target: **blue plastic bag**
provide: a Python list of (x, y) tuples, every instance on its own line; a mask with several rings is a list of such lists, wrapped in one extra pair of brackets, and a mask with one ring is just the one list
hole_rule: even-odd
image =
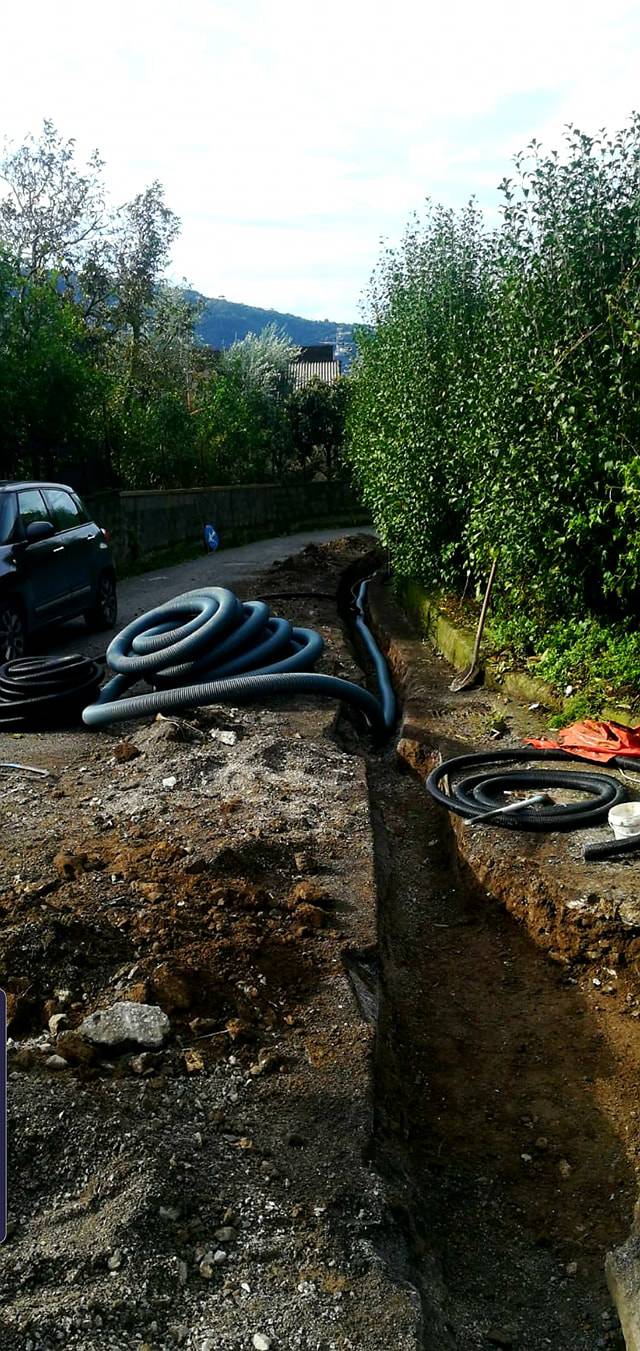
[(206, 547), (210, 551), (214, 551), (218, 549), (219, 545), (219, 536), (213, 525), (207, 524), (204, 528), (204, 539)]

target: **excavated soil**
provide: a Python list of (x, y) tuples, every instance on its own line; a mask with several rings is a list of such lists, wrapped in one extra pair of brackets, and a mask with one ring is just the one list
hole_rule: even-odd
[[(372, 1039), (346, 973), (352, 956), (375, 942), (375, 913), (370, 822), (363, 760), (346, 750), (336, 704), (311, 700), (256, 709), (218, 709), (110, 730), (1, 738), (0, 758), (49, 769), (47, 779), (9, 771), (0, 777), (2, 860), (0, 879), (0, 974), (9, 1005), (9, 1238), (0, 1258), (0, 1347), (36, 1351), (62, 1346), (90, 1351), (185, 1347), (190, 1351), (243, 1351), (256, 1345), (305, 1350), (415, 1348), (418, 1305), (412, 1292), (391, 1279), (378, 1254), (388, 1245), (401, 1251), (386, 1218), (380, 1180), (364, 1160), (370, 1129), (368, 1066)], [(372, 542), (365, 537), (312, 548), (244, 587), (242, 594), (285, 593), (274, 609), (321, 629), (327, 641), (323, 669), (360, 678), (343, 637), (333, 598), (344, 569), (366, 557)], [(86, 1014), (124, 1000), (156, 1004), (170, 1017), (170, 1037), (161, 1051), (122, 1046), (99, 1054), (76, 1031)]]
[[(17, 1349), (244, 1351), (265, 1344), (277, 1351), (475, 1351), (498, 1346), (523, 1351), (613, 1351), (623, 1345), (603, 1276), (604, 1254), (626, 1237), (638, 1188), (640, 1021), (638, 900), (632, 865), (584, 867), (579, 840), (464, 831), (426, 797), (422, 780), (435, 758), (541, 730), (541, 717), (480, 690), (452, 697), (447, 666), (410, 632), (378, 585), (372, 588), (372, 614), (405, 699), (398, 746), (377, 747), (336, 706), (305, 701), (253, 710), (219, 709), (102, 732), (0, 739), (0, 758), (47, 767), (49, 778), (1, 777), (0, 981), (9, 992), (10, 1238), (0, 1261), (0, 1348)], [(350, 580), (367, 566), (370, 538), (311, 547), (237, 590), (263, 596), (295, 621), (321, 628), (327, 644), (323, 670), (362, 679), (341, 623)], [(158, 1004), (170, 1017), (171, 1034), (163, 1051), (97, 1053), (75, 1031), (87, 1013), (122, 999)], [(61, 1051), (68, 1069), (50, 1064)]]
[(377, 841), (381, 993), (376, 1060), (377, 1159), (397, 1183), (396, 1203), (411, 1237), (423, 1294), (425, 1348), (507, 1346), (532, 1351), (547, 1347), (585, 1350), (624, 1346), (604, 1278), (604, 1256), (627, 1236), (639, 1187), (640, 1129), (638, 1086), (640, 1055), (638, 932), (629, 921), (637, 888), (632, 865), (586, 865), (581, 857), (585, 837), (536, 837), (494, 830), (470, 831), (447, 816), (424, 792), (423, 779), (438, 758), (494, 745), (518, 744), (526, 731), (540, 731), (539, 716), (479, 689), (460, 696), (449, 693), (450, 667), (410, 631), (385, 593), (373, 590), (372, 613), (406, 699), (397, 756), (405, 772), (394, 774), (390, 760), (369, 764), (369, 777)]

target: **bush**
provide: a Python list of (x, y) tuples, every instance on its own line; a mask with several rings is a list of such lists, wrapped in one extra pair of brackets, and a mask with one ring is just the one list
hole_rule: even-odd
[(502, 632), (518, 639), (522, 651), (540, 650), (556, 624), (570, 620), (587, 654), (593, 624), (635, 616), (640, 590), (640, 120), (637, 115), (615, 137), (590, 138), (570, 128), (561, 153), (544, 154), (536, 142), (516, 162), (514, 179), (502, 183), (502, 224), (490, 231), (473, 203), (460, 213), (429, 206), (425, 218), (412, 224), (399, 250), (386, 253), (373, 279), (369, 300), (373, 330), (361, 335), (359, 360), (349, 420), (348, 454), (397, 572), (433, 586), (481, 585), (493, 556), (499, 557), (495, 607)]
[(286, 402), (285, 410), (290, 429), (296, 465), (299, 469), (304, 480), (318, 475), (331, 479), (344, 473), (343, 455), (346, 416), (351, 383), (344, 377), (330, 384), (316, 377), (306, 384), (290, 393)]

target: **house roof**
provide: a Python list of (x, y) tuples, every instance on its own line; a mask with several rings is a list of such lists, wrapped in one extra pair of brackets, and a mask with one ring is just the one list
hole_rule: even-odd
[(294, 389), (299, 389), (313, 380), (319, 380), (328, 384), (334, 383), (341, 375), (341, 362), (335, 359), (326, 361), (299, 361), (291, 364), (291, 377)]

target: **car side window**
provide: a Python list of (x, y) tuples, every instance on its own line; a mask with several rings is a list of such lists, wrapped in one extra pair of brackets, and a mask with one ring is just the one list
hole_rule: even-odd
[(15, 541), (18, 523), (18, 515), (17, 498), (15, 493), (1, 493), (0, 498), (0, 545), (5, 545)]
[(46, 489), (46, 496), (50, 510), (50, 515), (56, 530), (59, 532), (67, 530), (82, 523), (84, 516), (73, 497), (68, 493), (60, 489)]
[(91, 520), (89, 513), (79, 497), (75, 493), (72, 494), (72, 498), (78, 510), (79, 515), (78, 518), (78, 523), (89, 523)]
[(35, 521), (47, 521), (51, 519), (41, 492), (37, 489), (29, 489), (18, 493), (18, 508), (22, 527), (25, 532), (29, 524)]

